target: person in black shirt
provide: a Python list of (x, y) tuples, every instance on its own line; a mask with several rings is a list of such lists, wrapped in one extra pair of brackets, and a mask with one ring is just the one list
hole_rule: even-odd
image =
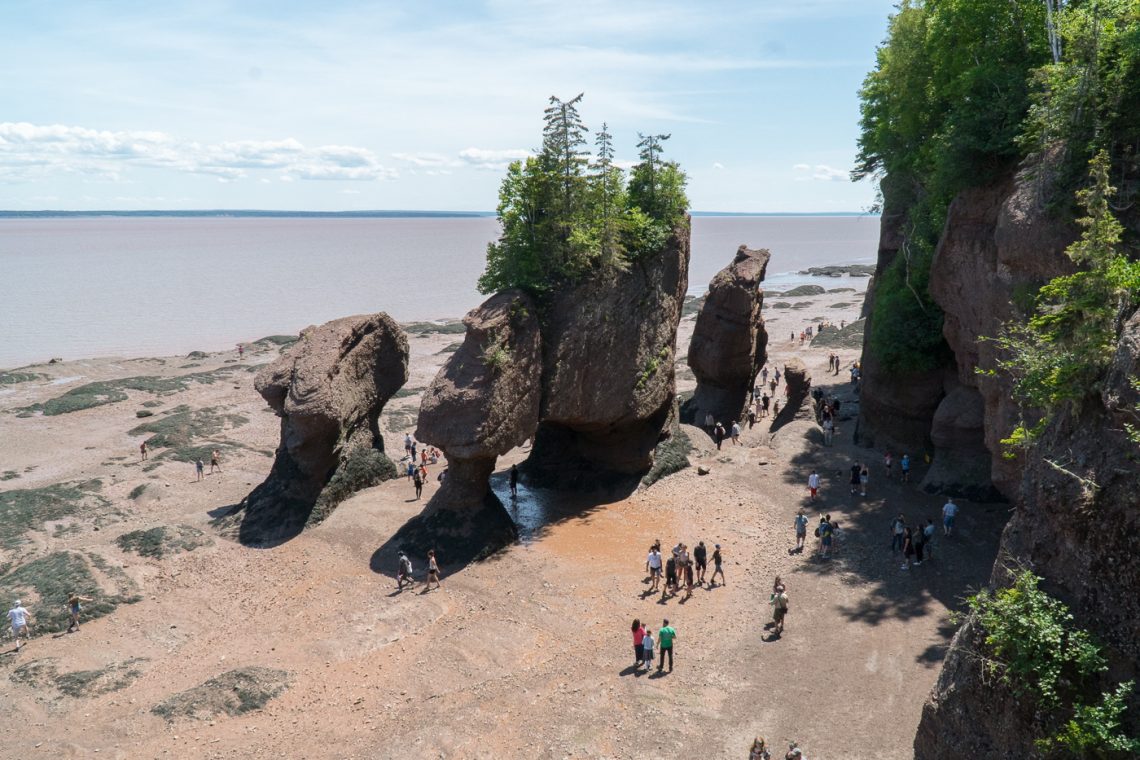
[(698, 585), (704, 584), (704, 577), (707, 565), (707, 550), (703, 542), (704, 541), (700, 541), (694, 550), (694, 557), (696, 565), (697, 575), (696, 581)]

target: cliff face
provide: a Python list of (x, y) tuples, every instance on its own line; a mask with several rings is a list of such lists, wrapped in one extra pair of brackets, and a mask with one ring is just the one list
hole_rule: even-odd
[[(1023, 463), (1005, 458), (1000, 442), (1016, 426), (1019, 414), (1007, 377), (978, 374), (977, 367), (993, 368), (998, 348), (982, 336), (997, 337), (1005, 321), (1018, 317), (1042, 283), (1073, 269), (1064, 251), (1076, 234), (1071, 227), (1055, 222), (1046, 214), (1038, 183), (1026, 174), (1014, 178), (962, 192), (953, 202), (931, 266), (930, 293), (944, 312), (943, 334), (954, 356), (944, 367), (925, 372), (897, 373), (883, 368), (865, 343), (858, 442), (875, 447), (933, 451), (934, 460), (923, 482), (924, 489), (982, 501), (1017, 496)], [(877, 274), (889, 267), (902, 245), (901, 215), (883, 213)], [(868, 294), (868, 309), (873, 308), (874, 288)], [(871, 335), (871, 316), (864, 334)]]
[[(1024, 316), (1020, 311), (1029, 307), (1032, 294), (1048, 280), (1073, 270), (1064, 250), (1075, 237), (1073, 230), (1048, 218), (1036, 183), (1023, 174), (1015, 180), (965, 191), (951, 204), (945, 228), (933, 260), (929, 291), (945, 313), (943, 333), (956, 358), (956, 373), (947, 379), (947, 398), (941, 404), (953, 404), (960, 410), (981, 403), (983, 427), (975, 430), (976, 415), (963, 416), (940, 408), (935, 412), (935, 464), (925, 483), (931, 490), (949, 490), (974, 499), (984, 494), (990, 482), (1008, 499), (1017, 496), (1023, 465), (1019, 460), (1004, 457), (1000, 442), (1016, 426), (1019, 413), (1006, 375), (980, 375), (977, 367), (993, 368), (999, 351), (995, 343), (978, 339), (982, 336), (998, 336), (1002, 323)], [(956, 426), (955, 420), (963, 420), (965, 427)]]
[[(860, 445), (910, 452), (913, 456), (928, 447), (934, 413), (943, 395), (947, 369), (940, 368), (924, 372), (896, 372), (883, 366), (865, 340), (861, 361), (862, 373), (857, 441)], [(883, 282), (882, 274), (894, 261), (903, 245), (904, 211), (888, 196), (881, 219), (880, 240), (875, 274), (864, 301), (865, 320), (864, 336), (872, 335), (875, 285)]]
[[(1089, 629), (1103, 646), (1110, 666), (1099, 692), (1121, 681), (1137, 679), (1140, 664), (1140, 521), (1140, 468), (1136, 460), (1137, 446), (1128, 439), (1125, 424), (1136, 424), (1140, 397), (1133, 385), (1140, 377), (1140, 312), (1126, 323), (1114, 364), (1102, 393), (1079, 409), (1061, 415), (1050, 424), (1039, 443), (1027, 455), (1014, 515), (1004, 532), (991, 583), (997, 587), (1010, 584), (1009, 567), (1025, 566), (1044, 578), (1043, 588), (1069, 605), (1078, 624)], [(976, 653), (982, 651), (984, 635), (976, 621), (970, 618), (955, 637), (937, 683), (925, 707), (914, 746), (917, 760), (947, 760), (965, 757), (1041, 757), (1032, 742), (1054, 726), (1043, 725), (1030, 704), (1019, 700), (1010, 690), (985, 677)], [(1133, 735), (1140, 732), (1140, 699), (1134, 690), (1125, 718)]]

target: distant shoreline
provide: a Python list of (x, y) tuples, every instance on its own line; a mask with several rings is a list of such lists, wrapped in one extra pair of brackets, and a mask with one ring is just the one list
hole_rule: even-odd
[[(80, 211), (58, 210), (0, 210), (0, 219), (83, 218), (346, 218), (351, 219), (374, 218), (388, 219), (409, 218), (482, 218), (495, 217), (497, 213), (490, 211), (389, 210), (343, 211), (303, 211), (238, 209), (234, 210), (216, 209), (199, 210), (88, 210)], [(703, 217), (879, 217), (878, 213), (862, 212), (736, 212), (694, 211), (691, 216)]]

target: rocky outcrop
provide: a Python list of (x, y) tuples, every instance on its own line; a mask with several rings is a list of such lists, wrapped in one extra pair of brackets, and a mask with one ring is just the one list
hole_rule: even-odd
[(1000, 501), (1003, 497), (991, 482), (991, 455), (984, 443), (985, 402), (974, 387), (954, 385), (935, 409), (930, 435), (934, 450), (934, 459), (920, 486), (927, 492), (945, 494), (980, 502)]
[(760, 287), (771, 254), (766, 250), (752, 250), (743, 245), (737, 250), (734, 260), (712, 279), (706, 299), (696, 321), (688, 353), (688, 364), (698, 381), (694, 395), (681, 409), (681, 421), (703, 426), (707, 413), (727, 425), (742, 418), (755, 377), (766, 361), (767, 336), (762, 315), (763, 293)]
[(355, 490), (375, 484), (396, 474), (393, 463), (385, 456), (377, 419), (386, 401), (407, 382), (409, 349), (405, 334), (386, 313), (342, 318), (304, 331), (300, 341), (284, 355), (258, 373), (254, 385), (281, 419), (281, 439), (270, 475), (240, 504), (241, 537), (244, 542), (265, 543), (296, 535), (306, 524), (318, 522)]
[(571, 486), (599, 474), (642, 475), (651, 467), (654, 447), (667, 433), (674, 410), (676, 333), (688, 284), (689, 230), (687, 223), (679, 226), (661, 251), (636, 258), (627, 272), (595, 276), (555, 293), (544, 314), (542, 400), (539, 426), (527, 469), (535, 479)]
[(993, 342), (979, 340), (979, 336), (997, 336), (1006, 321), (1024, 316), (1037, 289), (1052, 278), (1073, 270), (1064, 248), (1076, 237), (1073, 229), (1052, 220), (1045, 211), (1039, 183), (1025, 173), (1014, 180), (965, 191), (951, 204), (944, 232), (933, 259), (929, 291), (944, 312), (943, 333), (956, 359), (956, 383), (979, 391), (984, 403), (982, 440), (964, 442), (969, 449), (980, 443), (990, 452), (992, 483), (1009, 498), (1016, 495), (1021, 478), (1022, 462), (1005, 457), (1000, 441), (1017, 425), (1019, 411), (1011, 392), (1010, 380), (1004, 375), (978, 374), (977, 368), (994, 369), (1000, 348)]
[(489, 494), (488, 481), (497, 457), (530, 439), (538, 425), (541, 395), (542, 359), (540, 330), (536, 308), (531, 298), (518, 290), (497, 293), (465, 317), (466, 337), (460, 349), (445, 363), (422, 399), (416, 438), (439, 447), (446, 453), (450, 472), (433, 501), (452, 508), (480, 505)]
[[(1140, 537), (1140, 470), (1126, 426), (1137, 424), (1140, 396), (1133, 384), (1140, 379), (1140, 312), (1127, 322), (1102, 392), (1078, 409), (1066, 411), (1051, 423), (1026, 459), (1014, 515), (1003, 533), (999, 557), (990, 582), (997, 587), (1010, 584), (1009, 568), (1027, 567), (1043, 578), (1043, 588), (1069, 605), (1079, 626), (1089, 629), (1104, 647), (1109, 667), (1100, 684), (1090, 686), (1089, 697), (1140, 675)], [(953, 641), (937, 683), (924, 709), (914, 747), (917, 760), (947, 760), (964, 757), (1041, 757), (1033, 741), (1057, 726), (1044, 724), (1027, 698), (1020, 698), (984, 674), (978, 652), (984, 651), (984, 633), (975, 619), (968, 619)], [(1140, 696), (1134, 690), (1124, 720), (1131, 735), (1140, 734)]]

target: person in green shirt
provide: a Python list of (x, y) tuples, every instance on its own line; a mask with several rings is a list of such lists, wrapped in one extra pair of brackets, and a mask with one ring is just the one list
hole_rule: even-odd
[(677, 635), (675, 630), (669, 625), (669, 621), (665, 619), (658, 633), (658, 642), (660, 653), (660, 658), (658, 672), (664, 668), (666, 653), (668, 653), (669, 665), (669, 671), (671, 672), (673, 668), (673, 643)]

